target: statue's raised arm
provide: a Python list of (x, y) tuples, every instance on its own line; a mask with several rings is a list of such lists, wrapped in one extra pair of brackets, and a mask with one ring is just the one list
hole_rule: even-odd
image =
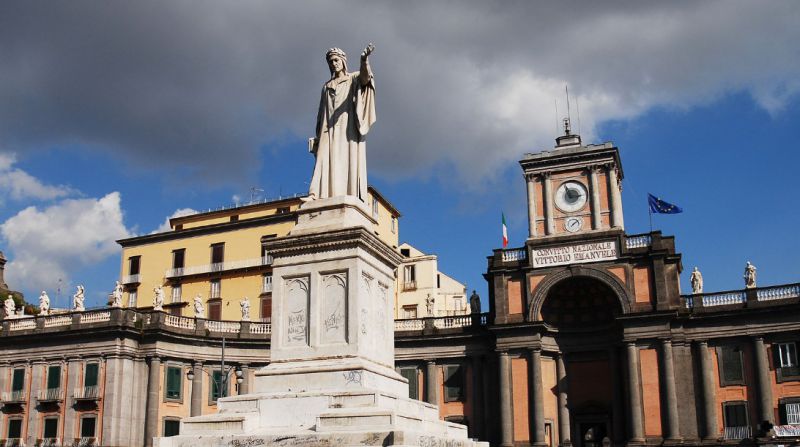
[(362, 51), (361, 56), (361, 62), (359, 75), (359, 79), (362, 86), (367, 85), (371, 80), (373, 76), (372, 73), (368, 58), (375, 48), (373, 43), (369, 43), (366, 48)]

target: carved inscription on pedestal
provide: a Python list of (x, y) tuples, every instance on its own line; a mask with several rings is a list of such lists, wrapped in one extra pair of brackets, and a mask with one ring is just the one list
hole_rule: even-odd
[(322, 338), (321, 342), (324, 344), (337, 343), (343, 343), (347, 341), (347, 273), (337, 273), (322, 276), (322, 283), (323, 292), (322, 305)]
[(285, 285), (284, 290), (287, 291), (284, 304), (285, 314), (285, 338), (287, 346), (308, 346), (309, 296), (309, 277), (303, 277), (301, 278), (294, 278), (285, 280)]

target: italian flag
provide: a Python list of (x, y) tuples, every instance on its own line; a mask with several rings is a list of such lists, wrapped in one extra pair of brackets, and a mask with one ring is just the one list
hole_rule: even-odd
[(507, 228), (505, 218), (503, 213), (501, 213), (502, 221), (502, 245), (505, 249), (508, 245), (508, 241)]

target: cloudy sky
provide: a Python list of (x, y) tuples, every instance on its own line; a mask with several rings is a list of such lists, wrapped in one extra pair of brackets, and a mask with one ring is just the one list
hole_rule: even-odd
[(121, 265), (115, 238), (155, 231), (172, 215), (248, 199), (250, 187), (260, 187), (268, 198), (305, 191), (313, 162), (304, 145), (313, 131), (319, 88), (328, 75), (323, 54), (333, 45), (350, 53), (350, 69), (356, 69), (358, 52), (371, 40), (377, 47), (372, 59), (378, 91), (378, 121), (368, 138), (369, 179), (402, 211), (401, 239), (440, 256), (441, 269), (485, 294), (485, 257), (499, 245), (499, 215), (506, 212), (513, 245), (522, 245), (526, 233), (524, 187), (517, 162), (524, 154), (552, 147), (558, 118), (566, 114), (564, 85), (570, 85), (572, 118), (586, 142), (614, 141), (622, 149), (627, 232), (648, 231), (645, 195), (651, 191), (686, 208), (684, 215), (656, 217), (653, 225), (676, 238), (686, 269), (699, 264), (710, 290), (740, 288), (743, 264), (749, 259), (759, 267), (760, 283), (799, 282), (796, 167), (800, 159), (794, 134), (800, 122), (800, 4), (792, 1), (618, 2), (410, 2), (302, 1), (40, 2), (4, 1), (0, 8), (0, 248), (9, 259), (7, 282), (33, 299), (42, 288), (52, 291), (85, 282), (90, 300), (100, 303), (112, 285)]

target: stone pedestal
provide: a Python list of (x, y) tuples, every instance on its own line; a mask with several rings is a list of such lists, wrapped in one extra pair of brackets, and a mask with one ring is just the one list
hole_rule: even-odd
[(394, 273), (401, 256), (376, 237), (372, 230), (375, 223), (363, 202), (352, 197), (338, 197), (305, 203), (299, 212), (298, 223), (288, 237), (269, 241), (267, 248), (273, 258), (273, 294), (271, 364), (255, 372), (253, 393), (220, 399), (218, 414), (188, 418), (182, 421), (180, 436), (157, 439), (156, 445), (163, 447), (239, 446), (248, 445), (295, 446), (464, 446), (483, 445), (468, 439), (465, 426), (439, 420), (438, 407), (408, 398), (408, 382), (394, 370), (394, 337), (392, 311), (395, 280)]

